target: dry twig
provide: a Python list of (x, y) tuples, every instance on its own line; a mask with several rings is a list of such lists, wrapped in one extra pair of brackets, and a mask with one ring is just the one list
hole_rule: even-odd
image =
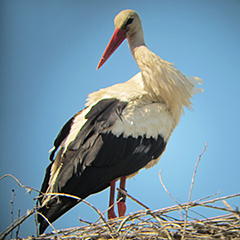
[[(192, 178), (189, 194), (188, 200), (188, 204), (190, 202), (193, 189), (193, 185), (194, 185), (195, 178), (197, 171), (198, 165), (203, 155), (206, 150), (207, 146), (207, 143), (206, 143), (204, 148), (198, 159), (194, 169), (194, 172)], [(186, 215), (185, 220), (184, 229), (182, 237), (182, 239), (185, 239), (185, 234), (187, 221), (188, 215), (188, 206), (186, 209)]]

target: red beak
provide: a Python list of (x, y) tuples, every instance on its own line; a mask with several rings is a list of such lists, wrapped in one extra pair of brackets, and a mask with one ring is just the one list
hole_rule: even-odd
[(126, 37), (125, 33), (127, 32), (118, 28), (116, 28), (113, 34), (111, 39), (108, 44), (108, 45), (105, 50), (97, 67), (98, 70), (107, 60), (119, 46), (124, 40)]

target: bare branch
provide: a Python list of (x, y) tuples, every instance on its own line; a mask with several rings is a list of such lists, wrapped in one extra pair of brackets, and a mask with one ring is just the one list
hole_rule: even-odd
[[(203, 155), (206, 150), (207, 146), (207, 143), (206, 143), (204, 148), (202, 152), (199, 157), (195, 166), (194, 172), (192, 178), (189, 194), (188, 200), (188, 204), (190, 202), (193, 189), (193, 185), (194, 185), (195, 178), (197, 171), (198, 165)], [(188, 208), (189, 210), (188, 206), (186, 209), (186, 215), (185, 220), (184, 229), (182, 237), (182, 239), (185, 239), (185, 234), (187, 221), (188, 215)]]
[(9, 226), (0, 234), (0, 239), (4, 239), (8, 234), (21, 224), (35, 212), (35, 209), (34, 208), (32, 209), (25, 214), (25, 215), (20, 218), (16, 220)]
[(142, 203), (135, 198), (130, 195), (124, 190), (123, 189), (117, 188), (116, 190), (127, 196), (127, 197), (131, 199), (143, 207), (148, 210), (150, 210), (150, 208), (146, 206), (146, 205)]

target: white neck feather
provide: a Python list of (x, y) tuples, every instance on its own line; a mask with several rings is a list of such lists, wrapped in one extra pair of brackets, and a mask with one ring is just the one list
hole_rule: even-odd
[(130, 36), (127, 37), (128, 42), (131, 53), (133, 54), (135, 48), (139, 47), (140, 46), (146, 46), (145, 42), (144, 37), (143, 29), (141, 27), (138, 31)]
[(139, 31), (127, 39), (133, 56), (137, 63), (141, 71), (142, 75), (142, 80), (144, 84), (145, 89), (155, 101), (165, 102), (171, 113), (172, 113), (176, 123), (176, 125), (180, 119), (181, 113), (182, 111), (184, 113), (183, 105), (190, 109), (191, 109), (191, 99), (192, 95), (196, 93), (195, 85), (201, 82), (201, 79), (197, 78), (193, 78), (189, 79), (177, 69), (173, 67), (173, 64), (165, 61), (155, 54), (148, 49), (145, 44), (143, 35), (142, 31)]

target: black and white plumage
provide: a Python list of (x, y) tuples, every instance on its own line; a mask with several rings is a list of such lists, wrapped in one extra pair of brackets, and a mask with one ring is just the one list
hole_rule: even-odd
[[(123, 40), (127, 38), (131, 52), (141, 71), (125, 83), (117, 84), (90, 94), (87, 100), (86, 108), (74, 115), (64, 126), (54, 142), (54, 148), (50, 156), (52, 163), (48, 166), (41, 191), (43, 193), (64, 193), (74, 195), (83, 199), (110, 186), (111, 182), (123, 177), (130, 177), (136, 174), (142, 168), (148, 168), (154, 166), (158, 161), (166, 146), (170, 136), (180, 119), (184, 106), (191, 108), (190, 98), (195, 94), (202, 91), (200, 87), (195, 89), (195, 85), (201, 83), (201, 79), (194, 77), (187, 78), (170, 63), (163, 60), (147, 48), (145, 44), (141, 22), (137, 13), (132, 10), (126, 10), (119, 13), (115, 19), (115, 32), (99, 64), (98, 69), (106, 61)], [(60, 196), (42, 195), (39, 200), (39, 210), (51, 223), (80, 202), (72, 198)], [(48, 224), (40, 215), (37, 220), (40, 224), (40, 233), (44, 232)]]

